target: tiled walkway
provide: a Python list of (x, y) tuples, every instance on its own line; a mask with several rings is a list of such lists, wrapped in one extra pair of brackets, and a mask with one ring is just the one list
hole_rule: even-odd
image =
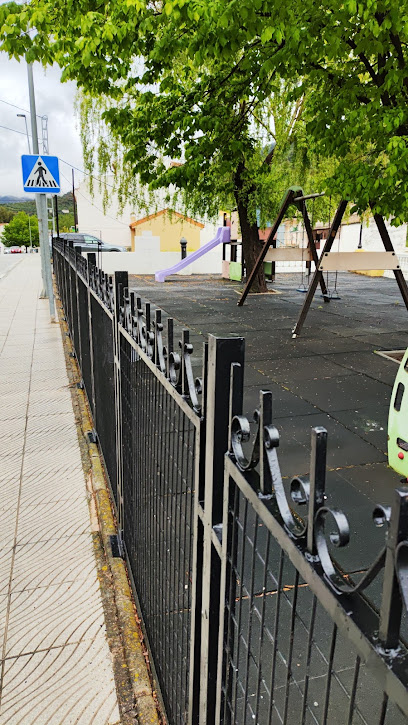
[(40, 260), (38, 255), (25, 258), (0, 281), (0, 546), (0, 634), (1, 638), (0, 725), (91, 724), (100, 725), (120, 723), (111, 657), (106, 637), (103, 609), (96, 569), (86, 488), (66, 371), (59, 325), (49, 323), (48, 301), (40, 299)]

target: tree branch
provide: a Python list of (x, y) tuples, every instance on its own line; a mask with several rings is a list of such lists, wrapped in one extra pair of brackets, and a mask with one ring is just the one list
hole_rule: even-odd
[(251, 114), (255, 119), (274, 139), (276, 142), (276, 137), (275, 135), (266, 124), (262, 122), (259, 118), (254, 112), (252, 109)]
[(400, 69), (404, 69), (406, 64), (399, 36), (391, 32), (390, 33), (390, 38), (393, 45), (396, 51), (397, 55), (398, 62)]
[[(340, 89), (342, 89), (345, 83), (343, 79), (337, 76), (319, 63), (315, 62), (311, 62), (309, 65), (311, 68), (319, 71), (323, 71), (327, 75), (331, 82), (335, 85)], [(360, 94), (355, 97), (358, 101), (367, 105), (372, 101), (368, 96), (360, 95)]]

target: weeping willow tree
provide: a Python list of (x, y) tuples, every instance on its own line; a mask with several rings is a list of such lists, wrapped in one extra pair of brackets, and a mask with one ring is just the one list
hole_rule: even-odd
[[(318, 158), (311, 148), (307, 138), (303, 95), (294, 100), (294, 88), (280, 82), (271, 95), (258, 104), (252, 98), (242, 99), (236, 104), (226, 102), (225, 92), (214, 89), (214, 73), (192, 78), (178, 69), (159, 84), (135, 84), (118, 98), (81, 92), (78, 99), (85, 164), (89, 174), (111, 174), (115, 181), (115, 189), (122, 205), (130, 198), (135, 207), (148, 211), (164, 205), (203, 219), (217, 217), (219, 210), (238, 209), (246, 267), (251, 272), (260, 250), (259, 229), (275, 216), (287, 187), (294, 184), (304, 187), (306, 191), (320, 190), (332, 162)], [(328, 199), (317, 200), (316, 218), (327, 219)], [(262, 270), (257, 279), (257, 291), (267, 290)]]

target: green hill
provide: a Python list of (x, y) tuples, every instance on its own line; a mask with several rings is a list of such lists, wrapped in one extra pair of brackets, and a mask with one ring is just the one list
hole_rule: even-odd
[[(22, 211), (31, 216), (36, 215), (36, 208), (35, 199), (19, 198), (5, 195), (0, 198), (0, 222), (8, 222), (17, 212)], [(67, 192), (66, 194), (58, 196), (58, 211), (60, 231), (69, 231), (74, 224), (74, 205), (72, 192)], [(64, 213), (66, 209), (69, 213)]]

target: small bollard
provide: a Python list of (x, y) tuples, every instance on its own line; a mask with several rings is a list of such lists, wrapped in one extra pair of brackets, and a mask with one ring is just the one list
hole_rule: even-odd
[(187, 242), (186, 238), (182, 237), (180, 240), (181, 252), (181, 259), (185, 259), (187, 255)]

